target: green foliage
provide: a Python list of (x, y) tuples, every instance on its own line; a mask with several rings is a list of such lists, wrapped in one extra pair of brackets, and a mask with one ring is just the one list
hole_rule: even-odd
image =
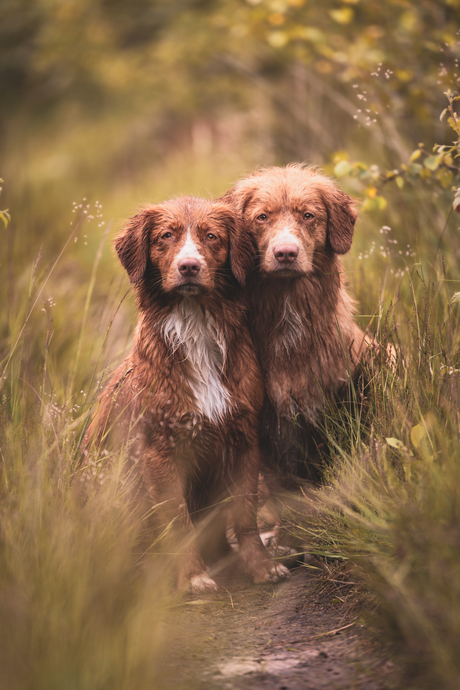
[[(365, 192), (366, 197), (360, 208), (364, 211), (384, 210), (387, 206), (387, 201), (381, 194), (388, 183), (394, 181), (399, 189), (403, 188), (406, 182), (413, 183), (425, 180), (431, 180), (445, 189), (450, 187), (460, 175), (460, 127), (459, 120), (454, 108), (455, 102), (460, 100), (460, 96), (454, 96), (449, 89), (445, 94), (448, 100), (448, 107), (443, 110), (440, 117), (441, 122), (448, 113), (447, 119), (457, 138), (449, 145), (434, 144), (433, 154), (426, 150), (423, 143), (411, 154), (407, 163), (402, 163), (399, 169), (381, 171), (378, 165), (374, 164), (369, 166), (361, 162), (349, 163), (345, 153), (336, 154), (335, 161), (334, 174), (339, 178), (346, 176), (354, 177), (366, 185)], [(460, 212), (460, 189), (453, 187), (452, 190), (455, 194), (452, 205), (455, 211)]]

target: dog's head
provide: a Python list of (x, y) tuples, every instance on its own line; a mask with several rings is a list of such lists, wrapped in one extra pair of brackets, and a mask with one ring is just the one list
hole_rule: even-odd
[(159, 289), (164, 292), (194, 295), (211, 291), (222, 286), (231, 274), (243, 285), (246, 275), (250, 268), (249, 257), (253, 251), (248, 236), (240, 234), (238, 216), (231, 206), (223, 202), (206, 200), (193, 197), (182, 197), (161, 204), (149, 206), (132, 218), (114, 243), (119, 259), (126, 270), (132, 283), (138, 284), (149, 276), (149, 290)]
[(284, 168), (274, 167), (259, 171), (237, 183), (224, 197), (233, 203), (242, 217), (244, 227), (252, 237), (257, 247), (259, 258), (259, 269), (262, 273), (282, 277), (302, 276), (316, 270), (335, 254), (344, 254), (350, 250), (357, 215), (351, 198), (337, 188), (331, 180), (313, 168), (300, 165), (290, 165)]

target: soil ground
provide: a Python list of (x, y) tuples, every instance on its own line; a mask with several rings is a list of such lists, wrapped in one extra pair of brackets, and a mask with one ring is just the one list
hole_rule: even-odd
[(241, 577), (226, 583), (222, 582), (218, 593), (187, 598), (167, 625), (173, 641), (165, 666), (162, 690), (237, 690), (249, 688), (256, 690), (391, 690), (396, 685), (396, 670), (384, 650), (370, 640), (355, 611), (345, 604), (339, 590), (337, 595), (331, 594), (331, 588), (318, 588), (318, 576), (313, 569), (303, 566), (292, 571), (291, 578), (276, 585), (254, 585)]

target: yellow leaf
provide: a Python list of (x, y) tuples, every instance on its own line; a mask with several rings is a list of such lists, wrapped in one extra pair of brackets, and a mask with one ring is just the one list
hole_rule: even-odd
[(283, 48), (287, 44), (289, 40), (289, 36), (286, 32), (278, 31), (274, 31), (269, 33), (267, 39), (269, 44), (274, 48)]
[(390, 438), (386, 438), (386, 441), (389, 446), (399, 450), (405, 450), (405, 447), (403, 443), (398, 439), (391, 437)]
[(329, 11), (329, 14), (333, 20), (340, 24), (350, 24), (354, 17), (354, 10), (348, 7), (338, 9), (332, 10)]
[(366, 190), (366, 193), (369, 198), (375, 198), (377, 194), (377, 190), (378, 191), (376, 187), (371, 187)]
[(400, 189), (404, 187), (404, 180), (401, 176), (397, 176), (395, 179), (397, 185)]
[(411, 441), (413, 445), (416, 449), (420, 446), (422, 440), (425, 435), (425, 428), (420, 424), (418, 424), (411, 429)]
[(422, 153), (420, 149), (416, 149), (411, 155), (409, 160), (412, 162), (419, 158), (421, 154)]

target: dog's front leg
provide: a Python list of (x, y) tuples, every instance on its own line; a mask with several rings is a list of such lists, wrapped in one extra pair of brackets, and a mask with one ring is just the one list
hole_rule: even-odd
[(235, 533), (240, 546), (240, 557), (246, 570), (253, 578), (255, 583), (275, 582), (290, 576), (289, 570), (283, 564), (274, 564), (269, 557), (261, 541), (257, 524), (257, 498), (259, 467), (260, 463), (258, 445), (254, 444), (247, 447), (245, 451), (239, 455), (239, 471), (234, 486), (232, 511), (234, 520)]
[(164, 533), (165, 542), (168, 546), (167, 550), (177, 554), (178, 589), (188, 589), (193, 593), (217, 590), (217, 584), (206, 574), (205, 565), (197, 547), (195, 530), (189, 512), (185, 496), (186, 481), (179, 471), (173, 457), (157, 453), (153, 449), (149, 449), (144, 455), (144, 468), (149, 494), (156, 508), (155, 515)]

